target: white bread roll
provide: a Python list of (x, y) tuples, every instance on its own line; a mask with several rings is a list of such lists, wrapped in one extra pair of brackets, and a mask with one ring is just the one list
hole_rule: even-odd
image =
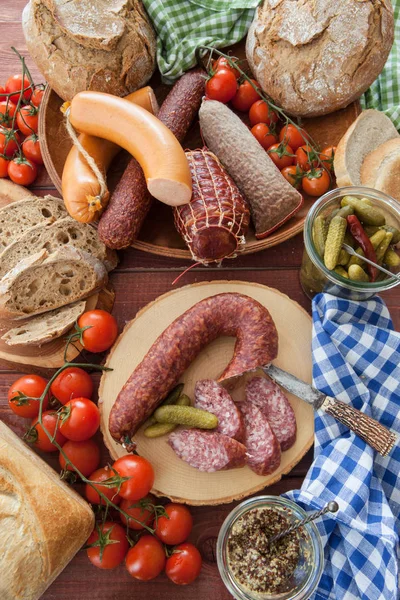
[(361, 184), (376, 189), (385, 193), (400, 201), (400, 137), (398, 137), (384, 142), (366, 156), (361, 168)]
[(265, 92), (286, 111), (293, 115), (308, 117), (326, 114), (344, 107), (361, 96), (381, 72), (392, 46), (394, 35), (393, 9), (390, 0), (371, 1), (347, 0), (265, 0), (258, 8), (247, 37), (246, 54), (254, 75)]

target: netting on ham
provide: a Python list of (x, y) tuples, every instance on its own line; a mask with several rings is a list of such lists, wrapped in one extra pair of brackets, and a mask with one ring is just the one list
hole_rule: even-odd
[(191, 171), (193, 192), (190, 203), (174, 208), (175, 225), (178, 231), (188, 246), (194, 260), (206, 265), (210, 263), (219, 263), (225, 258), (233, 258), (243, 250), (250, 219), (250, 214), (247, 202), (228, 173), (215, 155), (206, 148), (185, 151)]

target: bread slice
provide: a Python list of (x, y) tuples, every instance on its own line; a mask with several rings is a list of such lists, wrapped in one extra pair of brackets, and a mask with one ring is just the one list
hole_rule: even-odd
[(19, 319), (43, 313), (85, 298), (105, 286), (108, 280), (106, 268), (102, 262), (85, 252), (69, 246), (65, 247), (50, 255), (45, 249), (19, 262), (0, 282), (0, 319)]
[(87, 252), (103, 262), (108, 270), (115, 268), (117, 261), (116, 253), (110, 250), (99, 240), (96, 229), (89, 225), (78, 222), (68, 216), (51, 223), (40, 224), (27, 230), (23, 235), (4, 249), (0, 256), (0, 279), (19, 262), (30, 255), (45, 249), (51, 254), (64, 246), (69, 245)]
[(23, 235), (29, 229), (40, 224), (46, 224), (54, 222), (56, 220), (67, 216), (67, 212), (64, 205), (63, 200), (50, 196), (43, 198), (39, 198), (32, 196), (9, 204), (0, 209), (0, 252), (7, 246)]
[(361, 166), (366, 156), (380, 145), (388, 140), (399, 137), (399, 135), (391, 120), (382, 112), (373, 109), (369, 109), (362, 112), (352, 125), (349, 128), (338, 144), (334, 159), (334, 169), (338, 187), (354, 185), (361, 185)]
[(85, 310), (86, 304), (85, 299), (72, 304), (50, 311), (28, 320), (26, 323), (10, 330), (4, 334), (1, 338), (7, 345), (12, 347), (29, 345), (32, 346), (40, 346), (43, 344), (59, 337), (71, 329), (77, 320)]
[(382, 191), (399, 200), (400, 200), (400, 137), (386, 141), (366, 156), (361, 168), (361, 181), (362, 185)]

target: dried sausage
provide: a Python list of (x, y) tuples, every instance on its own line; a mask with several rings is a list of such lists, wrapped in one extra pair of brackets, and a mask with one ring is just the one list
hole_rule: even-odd
[(170, 434), (168, 442), (177, 455), (191, 466), (203, 472), (212, 472), (234, 468), (243, 467), (246, 463), (246, 447), (239, 442), (229, 437), (217, 432), (207, 432), (196, 429), (187, 429)]
[(178, 382), (182, 374), (205, 346), (219, 336), (233, 336), (237, 338), (233, 357), (220, 377), (219, 381), (232, 377), (270, 362), (277, 356), (278, 346), (278, 334), (274, 323), (267, 309), (254, 299), (240, 293), (222, 293), (207, 298), (194, 305), (169, 325), (153, 344), (142, 361), (136, 368), (118, 395), (110, 413), (109, 424), (110, 433), (116, 441), (131, 448), (129, 440), (132, 436)]
[(234, 258), (243, 250), (250, 219), (250, 214), (248, 205), (235, 183), (215, 155), (205, 148), (192, 151), (186, 151), (192, 178), (192, 198), (188, 205), (174, 208), (174, 214), (175, 226), (187, 244), (194, 260), (206, 264), (213, 262), (219, 262), (225, 258)]
[(195, 395), (194, 406), (212, 413), (218, 417), (218, 426), (216, 431), (239, 441), (242, 441), (244, 434), (244, 428), (242, 416), (227, 390), (215, 381), (211, 380), (201, 380), (196, 383), (195, 388)]
[(288, 450), (295, 443), (297, 430), (295, 414), (287, 398), (279, 386), (274, 382), (269, 379), (259, 377), (255, 377), (248, 382), (246, 386), (246, 401), (252, 403), (258, 407), (266, 417), (281, 446), (282, 451)]
[(263, 476), (267, 475), (274, 471), (279, 467), (281, 456), (281, 451), (279, 443), (266, 418), (259, 408), (252, 403), (248, 402), (243, 402), (239, 404), (244, 419), (245, 433), (244, 444), (246, 445), (248, 456), (248, 466), (256, 473)]

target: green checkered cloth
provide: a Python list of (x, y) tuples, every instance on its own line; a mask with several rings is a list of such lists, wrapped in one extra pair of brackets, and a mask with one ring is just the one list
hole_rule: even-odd
[(157, 33), (157, 59), (159, 69), (166, 83), (171, 83), (196, 64), (195, 51), (199, 46), (208, 45), (218, 48), (229, 46), (241, 40), (246, 34), (254, 16), (254, 10), (261, 0), (143, 0), (144, 4)]

